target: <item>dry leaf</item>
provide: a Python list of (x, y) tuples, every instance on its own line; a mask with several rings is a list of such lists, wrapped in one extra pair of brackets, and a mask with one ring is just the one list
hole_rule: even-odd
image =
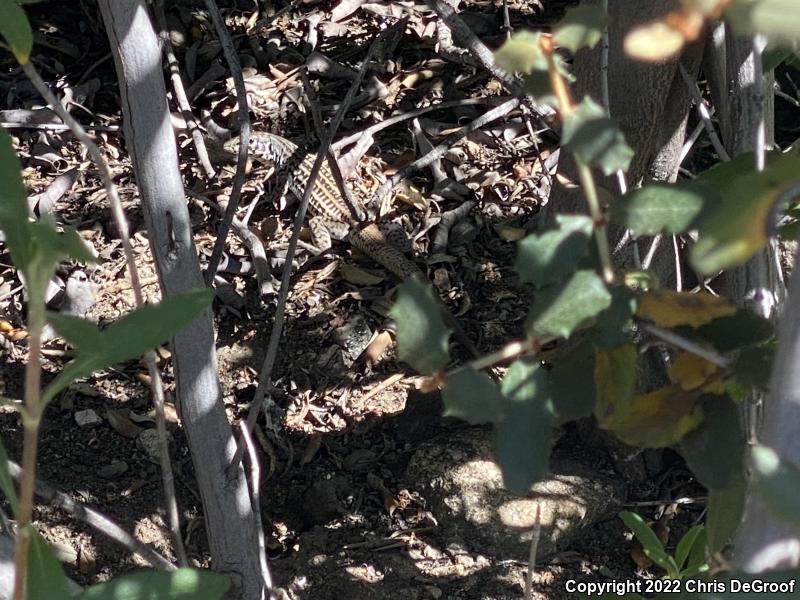
[(700, 389), (705, 392), (716, 394), (725, 394), (725, 388), (719, 369), (712, 363), (698, 356), (688, 352), (680, 352), (669, 366), (668, 373), (670, 380), (678, 385), (685, 391)]
[(380, 359), (391, 345), (393, 339), (391, 335), (388, 331), (386, 330), (376, 333), (363, 353), (369, 365), (378, 363)]
[(131, 439), (136, 439), (143, 430), (142, 428), (133, 423), (128, 416), (128, 410), (115, 410), (109, 409), (106, 414), (106, 418), (113, 429), (122, 436)]
[(674, 327), (682, 325), (686, 325), (696, 328), (705, 324), (719, 317), (734, 315), (736, 308), (723, 298), (706, 292), (693, 293), (679, 292), (663, 289), (647, 291), (639, 297), (636, 312), (637, 316), (649, 320), (662, 327)]
[(310, 438), (308, 443), (304, 449), (300, 462), (300, 466), (305, 465), (311, 462), (321, 448), (322, 437), (320, 433), (314, 433)]
[(678, 442), (690, 431), (694, 429), (701, 423), (703, 416), (702, 409), (696, 404), (700, 394), (696, 392), (686, 392), (676, 385), (671, 385), (646, 394), (635, 395), (625, 406), (613, 406), (613, 411), (600, 421), (601, 428), (611, 431), (626, 444), (650, 448), (657, 448), (669, 446)]
[(520, 240), (525, 237), (526, 233), (525, 228), (516, 227), (500, 224), (495, 224), (494, 227), (495, 231), (502, 240), (508, 242), (515, 242)]
[(383, 278), (367, 271), (346, 263), (343, 263), (340, 267), (340, 272), (345, 280), (356, 285), (376, 285), (384, 280)]
[(395, 196), (396, 199), (421, 211), (426, 211), (430, 202), (422, 193), (419, 189), (406, 181), (404, 181), (397, 186)]

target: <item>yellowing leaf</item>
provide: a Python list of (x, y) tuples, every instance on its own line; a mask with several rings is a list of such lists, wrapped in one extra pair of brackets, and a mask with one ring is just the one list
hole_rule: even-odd
[(596, 389), (595, 415), (600, 423), (626, 409), (634, 390), (636, 375), (635, 369), (637, 356), (635, 347), (632, 343), (612, 348), (595, 348), (595, 356), (594, 377)]
[[(791, 200), (797, 196), (797, 174), (800, 167), (800, 157), (792, 153), (785, 153), (769, 160), (763, 172), (755, 172), (749, 169), (731, 173), (723, 183), (720, 192), (722, 201), (717, 208), (700, 226), (700, 238), (691, 250), (690, 259), (695, 270), (704, 275), (712, 274), (722, 269), (742, 264), (765, 245), (775, 220), (774, 211), (777, 205)], [(701, 175), (701, 179), (706, 179), (712, 184), (729, 171), (724, 168), (712, 168), (707, 175)]]
[(688, 352), (680, 352), (669, 367), (668, 372), (670, 380), (684, 390), (689, 391), (700, 389), (705, 392), (720, 395), (725, 393), (725, 386), (721, 378), (719, 370), (714, 364), (698, 356)]
[(679, 292), (663, 289), (649, 290), (640, 296), (637, 307), (637, 316), (651, 321), (657, 325), (668, 328), (683, 325), (687, 325), (695, 328), (710, 322), (715, 318), (732, 315), (737, 309), (724, 299), (706, 292), (695, 293)]
[(600, 422), (601, 427), (612, 432), (621, 440), (629, 445), (653, 448), (670, 446), (678, 442), (690, 431), (697, 427), (702, 421), (703, 413), (697, 402), (700, 394), (696, 392), (685, 392), (676, 385), (671, 385), (648, 393), (634, 396), (629, 403)]

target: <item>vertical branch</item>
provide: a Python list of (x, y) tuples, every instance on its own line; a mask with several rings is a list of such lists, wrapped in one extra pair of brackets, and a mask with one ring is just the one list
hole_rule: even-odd
[[(48, 104), (64, 121), (76, 137), (87, 149), (101, 177), (111, 206), (112, 217), (119, 233), (136, 306), (143, 306), (144, 297), (131, 243), (128, 223), (108, 166), (99, 148), (75, 119), (68, 113), (46, 85), (30, 61), (23, 66), (25, 73)], [(172, 469), (168, 451), (164, 410), (164, 395), (160, 375), (157, 368), (154, 351), (150, 350), (144, 354), (145, 363), (151, 380), (151, 391), (156, 411), (156, 419), (165, 498), (176, 554), (181, 565), (188, 564), (180, 530)], [(42, 319), (44, 314), (42, 307)]]
[[(596, 241), (603, 279), (608, 284), (612, 284), (614, 277), (610, 249), (608, 240), (606, 219), (601, 209), (596, 185), (588, 165), (576, 155), (574, 157), (581, 185), (594, 225), (594, 236)], [(547, 61), (551, 87), (558, 101), (562, 121), (574, 111), (574, 105), (565, 81), (557, 69), (554, 59), (554, 46), (550, 37), (542, 35), (540, 39), (540, 47)]]
[(19, 534), (15, 550), (15, 560), (13, 600), (24, 600), (25, 583), (27, 568), (27, 557), (31, 532), (28, 526), (32, 523), (36, 465), (38, 449), (38, 435), (42, 412), (40, 392), (41, 380), (41, 334), (44, 323), (45, 304), (43, 287), (29, 281), (29, 353), (25, 374), (25, 381), (23, 423), (24, 430), (23, 437), (22, 478), (20, 483), (19, 508), (17, 519)]
[(245, 172), (250, 134), (249, 108), (247, 102), (247, 96), (240, 64), (231, 39), (215, 0), (205, 0), (205, 5), (210, 14), (233, 79), (237, 97), (239, 130), (240, 142), (238, 152), (236, 168), (228, 204), (217, 232), (217, 236), (205, 274), (205, 282), (208, 287), (213, 282), (222, 254), (229, 229), (233, 220), (245, 179)]

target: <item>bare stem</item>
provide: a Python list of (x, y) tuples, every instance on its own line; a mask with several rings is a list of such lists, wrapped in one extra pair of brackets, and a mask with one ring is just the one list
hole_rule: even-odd
[[(99, 148), (78, 122), (67, 112), (45, 83), (31, 61), (22, 65), (24, 72), (50, 106), (70, 128), (74, 135), (87, 149), (104, 185), (111, 208), (112, 217), (119, 234), (136, 306), (144, 305), (144, 297), (131, 243), (128, 223), (107, 163)], [(163, 403), (163, 390), (157, 369), (154, 352), (150, 349), (144, 356), (151, 382), (151, 389), (156, 410), (157, 422), (162, 421), (158, 428), (160, 452), (168, 458), (162, 460), (162, 476), (171, 523), (178, 523), (178, 518), (173, 481), (165, 434)], [(182, 565), (186, 563), (186, 556), (179, 530), (172, 533), (176, 552)], [(44, 317), (44, 310), (42, 306), (42, 320)], [(35, 294), (31, 293), (32, 301)]]
[(26, 365), (24, 398), (25, 406), (23, 413), (23, 440), (22, 477), (20, 481), (19, 502), (19, 511), (17, 515), (18, 537), (15, 552), (15, 574), (13, 596), (13, 600), (23, 600), (25, 596), (25, 582), (27, 570), (27, 557), (30, 540), (30, 532), (27, 527), (32, 521), (37, 453), (38, 449), (38, 433), (43, 409), (40, 396), (41, 376), (41, 334), (44, 323), (44, 294), (40, 286), (34, 285), (35, 289), (30, 289), (29, 312), (29, 357)]
[[(594, 230), (603, 279), (608, 284), (613, 283), (614, 277), (610, 249), (607, 234), (606, 220), (601, 208), (596, 186), (589, 166), (576, 155), (575, 160), (581, 185), (594, 225)], [(558, 101), (562, 121), (574, 111), (574, 104), (565, 81), (557, 69), (554, 58), (555, 49), (551, 38), (543, 35), (540, 39), (540, 47), (547, 61), (549, 78), (552, 90)]]

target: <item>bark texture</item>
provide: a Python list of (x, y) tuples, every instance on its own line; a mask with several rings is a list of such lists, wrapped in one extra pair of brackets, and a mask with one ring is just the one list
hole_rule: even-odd
[[(116, 64), (122, 101), (126, 143), (136, 175), (151, 249), (156, 263), (162, 292), (166, 297), (204, 286), (191, 233), (191, 227), (180, 174), (174, 133), (171, 128), (158, 41), (144, 2), (140, 0), (100, 0), (100, 5)], [(214, 569), (231, 575), (236, 594), (249, 600), (265, 597), (259, 562), (256, 523), (242, 466), (228, 483), (225, 472), (236, 446), (222, 403), (217, 367), (212, 318), (210, 307), (172, 340), (177, 396), (204, 507), (206, 526)]]

